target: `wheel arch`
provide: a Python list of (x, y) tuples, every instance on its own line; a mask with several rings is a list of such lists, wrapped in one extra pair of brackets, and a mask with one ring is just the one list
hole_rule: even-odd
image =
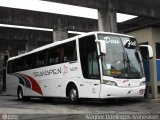
[(24, 92), (23, 87), (20, 83), (17, 88), (17, 93), (18, 95), (18, 90), (21, 89), (22, 89), (24, 95)]
[(71, 81), (67, 84), (66, 89), (66, 97), (69, 97), (69, 92), (72, 87), (75, 87), (77, 89), (78, 93), (79, 96), (79, 91), (76, 83), (72, 81)]

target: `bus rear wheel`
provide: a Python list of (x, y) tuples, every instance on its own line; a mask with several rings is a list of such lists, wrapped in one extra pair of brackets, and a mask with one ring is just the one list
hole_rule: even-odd
[(18, 100), (21, 101), (29, 101), (30, 99), (30, 97), (29, 96), (25, 96), (24, 98), (23, 93), (23, 91), (21, 87), (19, 87), (17, 91)]
[(79, 100), (78, 91), (76, 87), (72, 87), (69, 92), (69, 99), (71, 103), (78, 103)]
[(24, 99), (23, 92), (22, 88), (18, 88), (17, 94), (18, 98), (19, 101), (23, 101)]

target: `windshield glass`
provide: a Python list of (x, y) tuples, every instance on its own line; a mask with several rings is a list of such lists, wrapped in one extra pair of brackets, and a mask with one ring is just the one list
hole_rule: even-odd
[(135, 39), (135, 38), (124, 37), (115, 35), (99, 34), (98, 35), (98, 39), (101, 40), (105, 40), (106, 42), (106, 46), (107, 52), (105, 56), (102, 56), (102, 62), (103, 74), (104, 76), (108, 76), (120, 78), (133, 78), (133, 79), (137, 78), (141, 78), (144, 76), (142, 67), (140, 55), (138, 54), (137, 43)]

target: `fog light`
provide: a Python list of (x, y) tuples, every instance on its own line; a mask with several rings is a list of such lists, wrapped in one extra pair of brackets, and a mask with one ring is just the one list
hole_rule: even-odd
[(145, 93), (145, 89), (140, 89), (139, 92), (139, 94), (143, 95)]

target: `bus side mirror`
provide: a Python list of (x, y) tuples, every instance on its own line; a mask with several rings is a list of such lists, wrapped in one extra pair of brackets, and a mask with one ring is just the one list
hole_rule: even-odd
[(96, 40), (96, 43), (99, 43), (100, 49), (100, 53), (102, 54), (106, 54), (106, 50), (107, 52), (106, 48), (106, 44), (105, 40)]
[(149, 45), (140, 45), (139, 48), (143, 58), (151, 59), (153, 56), (153, 50), (151, 46)]

